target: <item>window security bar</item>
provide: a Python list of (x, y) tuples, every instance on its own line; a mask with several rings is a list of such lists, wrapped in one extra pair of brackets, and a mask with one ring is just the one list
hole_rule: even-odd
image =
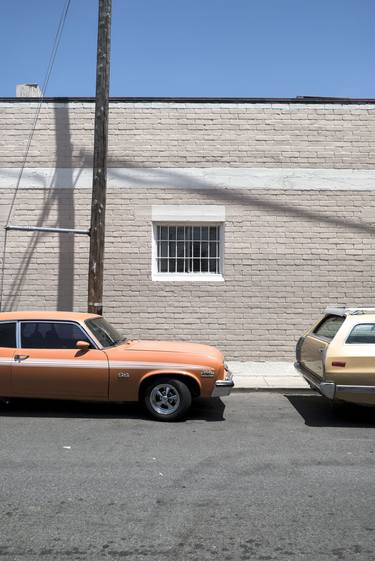
[(44, 232), (65, 233), (69, 233), (81, 235), (90, 235), (90, 230), (88, 229), (82, 230), (84, 229), (71, 229), (67, 228), (49, 227), (22, 226), (7, 225), (4, 230), (19, 231)]

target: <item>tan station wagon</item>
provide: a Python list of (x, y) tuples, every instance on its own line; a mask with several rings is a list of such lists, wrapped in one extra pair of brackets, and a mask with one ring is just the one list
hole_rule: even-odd
[(101, 316), (83, 313), (63, 312), (15, 312), (0, 314), (0, 396), (5, 399), (11, 397), (101, 401), (142, 401), (152, 416), (160, 420), (178, 420), (188, 412), (193, 396), (214, 397), (228, 395), (233, 387), (232, 375), (225, 364), (223, 355), (217, 348), (205, 345), (182, 342), (130, 340), (123, 336)]
[(310, 385), (324, 396), (331, 400), (339, 400), (356, 403), (375, 405), (375, 307), (362, 308), (328, 307), (323, 317), (298, 340), (296, 351), (296, 366)]

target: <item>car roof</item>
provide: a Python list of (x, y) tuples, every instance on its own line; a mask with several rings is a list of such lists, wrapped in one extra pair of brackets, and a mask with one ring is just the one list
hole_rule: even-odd
[(31, 320), (47, 320), (82, 321), (100, 316), (93, 314), (78, 312), (54, 311), (11, 311), (7, 312), (0, 312), (0, 321)]
[(371, 316), (375, 316), (375, 306), (359, 307), (334, 306), (328, 306), (324, 312), (326, 315), (330, 314), (334, 315), (347, 316), (353, 316), (351, 315), (360, 316), (364, 316), (362, 315)]

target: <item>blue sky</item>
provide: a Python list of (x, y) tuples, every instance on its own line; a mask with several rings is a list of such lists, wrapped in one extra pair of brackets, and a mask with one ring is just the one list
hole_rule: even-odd
[[(293, 97), (299, 95), (315, 95), (361, 97), (375, 97), (375, 74), (374, 70), (375, 36), (373, 29), (375, 18), (375, 1), (369, 0), (113, 0), (111, 96), (194, 96)], [(0, 44), (3, 55), (0, 88), (0, 96), (14, 96), (16, 83), (37, 82), (42, 84), (58, 22), (65, 0), (15, 0), (3, 4), (0, 25)], [(95, 94), (95, 72), (97, 17), (97, 0), (73, 0), (46, 96), (91, 96)]]

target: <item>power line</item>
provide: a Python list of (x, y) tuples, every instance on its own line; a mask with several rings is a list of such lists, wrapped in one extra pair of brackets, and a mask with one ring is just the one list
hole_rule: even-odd
[(3, 249), (1, 274), (0, 285), (0, 310), (3, 310), (3, 293), (4, 285), (5, 263), (7, 243), (8, 228), (12, 215), (24, 170), (28, 157), (32, 141), (44, 98), (48, 85), (53, 68), (67, 18), (71, 2), (71, 0), (66, 0), (62, 11), (59, 20), (51, 51), (47, 68), (44, 78), (41, 90), (41, 96), (36, 109), (32, 125), (26, 146), (25, 152), (17, 179), (14, 193), (11, 202), (5, 226), (4, 244)]

